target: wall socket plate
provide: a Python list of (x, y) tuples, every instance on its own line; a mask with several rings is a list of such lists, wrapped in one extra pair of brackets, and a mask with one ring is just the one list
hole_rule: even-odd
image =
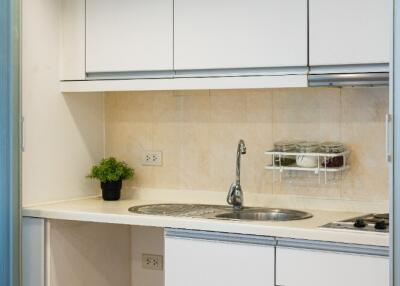
[(162, 151), (146, 151), (144, 152), (143, 161), (143, 165), (148, 166), (161, 166), (162, 164)]
[(146, 269), (155, 270), (163, 270), (163, 257), (162, 255), (146, 254), (142, 254), (142, 267)]

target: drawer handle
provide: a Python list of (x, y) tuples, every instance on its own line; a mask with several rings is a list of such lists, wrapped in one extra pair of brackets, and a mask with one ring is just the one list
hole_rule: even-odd
[(392, 119), (392, 115), (390, 114), (386, 114), (385, 123), (385, 127), (386, 145), (386, 158), (387, 162), (391, 162), (392, 160), (392, 156), (390, 148), (391, 144), (390, 143), (391, 131), (390, 133), (389, 127), (391, 124)]

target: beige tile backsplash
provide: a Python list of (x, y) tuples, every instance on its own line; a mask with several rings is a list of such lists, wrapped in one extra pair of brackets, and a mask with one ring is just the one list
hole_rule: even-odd
[[(294, 195), (314, 197), (370, 201), (387, 201), (388, 193), (387, 188), (388, 174), (385, 161), (385, 125), (384, 120), (388, 105), (388, 88), (302, 88), (296, 89), (220, 90), (133, 92), (115, 92), (106, 94), (106, 154), (126, 161), (135, 168), (136, 176), (131, 185), (147, 188), (214, 191), (225, 192), (234, 179), (236, 146), (240, 138), (245, 140), (248, 153), (242, 158), (242, 186), (246, 192), (265, 194)], [(274, 183), (272, 173), (264, 170), (264, 166), (270, 159), (262, 152), (273, 147), (273, 142), (283, 139), (298, 139), (324, 141), (329, 140), (342, 141), (351, 151), (351, 169), (338, 180), (319, 184), (316, 177), (301, 175), (294, 178), (285, 176), (283, 181), (279, 182), (276, 174)], [(163, 154), (163, 166), (159, 167), (142, 166), (142, 158), (144, 150), (161, 150)]]

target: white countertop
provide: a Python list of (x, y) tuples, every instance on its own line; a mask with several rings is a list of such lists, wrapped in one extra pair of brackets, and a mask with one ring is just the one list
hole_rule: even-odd
[(132, 206), (153, 203), (166, 203), (159, 201), (139, 200), (125, 199), (113, 202), (108, 202), (104, 201), (100, 198), (90, 198), (24, 207), (22, 212), (23, 216), (65, 220), (121, 224), (188, 229), (258, 235), (300, 239), (314, 240), (380, 246), (389, 246), (389, 235), (386, 233), (374, 233), (362, 231), (327, 229), (319, 227), (329, 222), (331, 222), (349, 218), (360, 215), (360, 213), (316, 210), (305, 210), (315, 215), (309, 219), (285, 222), (265, 222), (239, 221), (177, 217), (135, 214), (128, 211), (128, 208)]

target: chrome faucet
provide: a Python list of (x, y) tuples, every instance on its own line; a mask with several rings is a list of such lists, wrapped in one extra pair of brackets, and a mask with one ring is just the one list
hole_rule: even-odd
[(240, 165), (241, 155), (247, 154), (246, 153), (246, 147), (244, 141), (241, 139), (238, 144), (237, 150), (236, 163), (236, 180), (230, 187), (227, 198), (227, 202), (228, 204), (233, 206), (235, 210), (239, 210), (242, 208), (243, 202), (243, 192), (240, 183)]

